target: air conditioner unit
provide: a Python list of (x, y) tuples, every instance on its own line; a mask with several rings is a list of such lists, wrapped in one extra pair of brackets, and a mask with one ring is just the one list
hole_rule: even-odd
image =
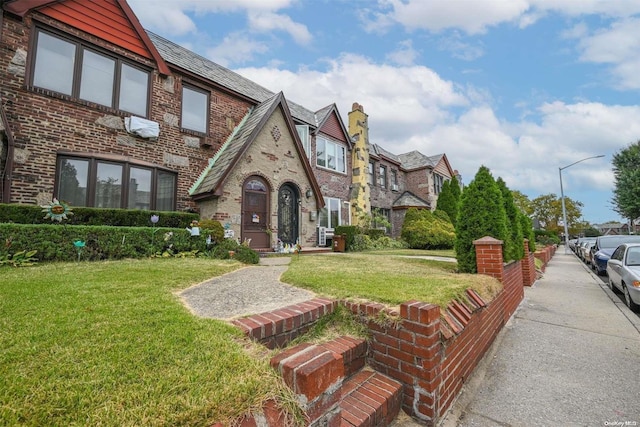
[(160, 130), (159, 123), (134, 116), (129, 117), (125, 117), (124, 122), (127, 132), (137, 135), (143, 138), (158, 138)]
[(392, 191), (398, 191), (399, 189), (398, 184), (392, 184)]
[(318, 230), (318, 246), (326, 246), (326, 227), (319, 227)]

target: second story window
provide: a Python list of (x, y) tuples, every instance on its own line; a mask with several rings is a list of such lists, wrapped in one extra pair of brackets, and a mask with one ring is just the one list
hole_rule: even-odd
[(192, 87), (183, 86), (182, 95), (182, 109), (181, 128), (201, 133), (207, 133), (209, 105), (209, 95), (205, 91), (196, 89)]
[(316, 149), (317, 153), (316, 164), (321, 167), (344, 173), (346, 172), (346, 152), (345, 147), (332, 141), (321, 137), (316, 137)]
[(378, 182), (380, 187), (382, 188), (386, 188), (387, 186), (387, 168), (384, 166), (380, 166), (379, 169)]
[(308, 158), (311, 159), (311, 144), (309, 132), (309, 125), (296, 125), (296, 129), (301, 141), (305, 152)]
[(391, 184), (392, 190), (397, 191), (398, 189), (398, 179), (397, 170), (391, 170)]
[(368, 168), (369, 184), (370, 186), (374, 186), (375, 184), (375, 166), (373, 162), (369, 162)]
[(433, 175), (434, 185), (434, 194), (438, 195), (441, 192), (443, 183), (444, 183), (444, 177), (438, 174), (434, 173)]
[(74, 40), (64, 38), (38, 29), (36, 34), (37, 40), (35, 47), (31, 84), (36, 87), (52, 91), (78, 99), (91, 102), (147, 118), (150, 86), (150, 73), (127, 62)]

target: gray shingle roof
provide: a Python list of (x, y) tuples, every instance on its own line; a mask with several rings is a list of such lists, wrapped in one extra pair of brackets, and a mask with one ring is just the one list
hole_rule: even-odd
[(223, 182), (224, 178), (228, 172), (233, 166), (237, 160), (239, 154), (243, 151), (246, 146), (252, 142), (254, 134), (259, 130), (261, 124), (276, 103), (283, 102), (283, 94), (279, 93), (250, 110), (227, 140), (210, 160), (208, 165), (194, 184), (190, 190), (190, 195), (195, 196), (214, 193)]
[(375, 155), (379, 156), (383, 156), (399, 163), (402, 163), (400, 158), (399, 156), (388, 151), (376, 144), (370, 144), (370, 149)]
[[(148, 36), (162, 57), (165, 61), (240, 94), (260, 103), (274, 96), (273, 92), (246, 78), (187, 49), (147, 30)], [(288, 102), (292, 117), (297, 120), (312, 126), (317, 126), (316, 119), (314, 112), (292, 102)]]
[(393, 203), (392, 207), (413, 207), (430, 208), (430, 203), (420, 198), (409, 191), (404, 191)]

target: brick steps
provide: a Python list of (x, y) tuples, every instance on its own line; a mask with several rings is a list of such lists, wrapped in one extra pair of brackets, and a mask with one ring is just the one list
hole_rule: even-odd
[(349, 337), (339, 337), (329, 342), (317, 345), (305, 343), (290, 348), (271, 358), (271, 366), (281, 374), (285, 382), (294, 392), (307, 416), (309, 426), (348, 427), (385, 427), (393, 421), (399, 412), (402, 400), (402, 385), (382, 374), (366, 368), (367, 343), (363, 340)]
[(362, 370), (344, 383), (342, 387), (343, 395), (340, 405), (341, 411), (341, 427), (385, 427), (391, 424), (400, 411), (402, 400), (402, 385), (396, 381), (378, 372), (370, 370)]

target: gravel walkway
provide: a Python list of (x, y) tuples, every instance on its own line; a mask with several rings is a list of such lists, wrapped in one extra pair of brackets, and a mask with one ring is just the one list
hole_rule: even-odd
[(185, 305), (196, 315), (207, 318), (225, 319), (227, 320), (248, 315), (266, 312), (311, 299), (315, 296), (312, 292), (294, 287), (279, 281), (281, 275), (285, 272), (290, 261), (290, 257), (261, 258), (259, 266), (250, 266), (212, 279), (186, 289), (179, 294)]

